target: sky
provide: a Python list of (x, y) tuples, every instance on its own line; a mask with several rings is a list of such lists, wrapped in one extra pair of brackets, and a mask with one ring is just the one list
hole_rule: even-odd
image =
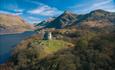
[(83, 14), (91, 12), (92, 10), (101, 9), (112, 12), (115, 12), (115, 0), (0, 0), (0, 13), (9, 14), (16, 15), (21, 17), (26, 21), (30, 23), (38, 23), (42, 21), (52, 17), (56, 17), (63, 13), (64, 11), (68, 11), (78, 14)]

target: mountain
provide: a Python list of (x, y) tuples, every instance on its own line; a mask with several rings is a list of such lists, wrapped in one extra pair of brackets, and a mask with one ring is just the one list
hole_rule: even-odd
[(33, 29), (34, 28), (33, 25), (31, 25), (26, 22), (21, 18), (19, 16), (13, 15), (4, 14), (0, 14), (0, 34), (7, 34), (18, 33), (28, 31)]
[[(51, 21), (47, 23), (45, 21), (45, 24), (44, 28), (54, 28), (58, 29), (63, 28), (71, 28), (76, 27), (74, 28), (78, 27), (82, 27), (86, 26), (91, 27), (96, 27), (100, 28), (113, 25), (115, 24), (115, 13), (111, 12), (109, 12), (102, 10), (98, 9), (100, 10), (95, 10), (87, 14), (74, 14), (70, 12), (66, 11), (58, 17)], [(42, 21), (41, 25), (44, 24)]]
[(65, 11), (64, 13), (51, 22), (49, 22), (51, 23), (47, 25), (46, 28), (55, 28), (59, 29), (72, 24), (73, 22), (77, 20), (78, 15), (71, 13), (72, 12)]
[(83, 26), (96, 27), (102, 28), (103, 27), (110, 26), (115, 24), (115, 13), (108, 12), (103, 10), (97, 10), (93, 11), (87, 14), (80, 16), (81, 18), (80, 17), (79, 21), (74, 22), (75, 26), (77, 24), (79, 26)]

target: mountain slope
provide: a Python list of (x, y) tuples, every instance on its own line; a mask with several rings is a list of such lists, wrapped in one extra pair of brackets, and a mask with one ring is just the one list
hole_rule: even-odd
[(79, 26), (84, 26), (95, 27), (99, 27), (99, 28), (113, 25), (115, 24), (115, 13), (111, 13), (103, 10), (97, 10), (93, 11), (85, 15), (80, 16), (83, 18), (79, 20), (81, 21), (77, 21), (73, 23), (75, 24), (79, 24)]
[(50, 18), (48, 19), (43, 21), (35, 25), (36, 28), (38, 29), (46, 27), (49, 23), (50, 25), (50, 21), (51, 22), (56, 18)]
[(76, 19), (79, 19), (77, 20), (73, 23), (71, 24), (73, 25), (68, 26), (66, 26), (70, 28), (77, 27), (85, 27), (83, 26), (94, 27), (103, 28), (104, 27), (113, 26), (115, 23), (115, 13), (109, 12), (102, 10), (98, 9), (100, 10), (95, 10), (87, 14), (82, 15), (78, 15), (80, 16)]
[(14, 33), (18, 33), (31, 30), (33, 29), (33, 26), (27, 23), (18, 16), (13, 15), (1, 14), (0, 15), (0, 34), (7, 34)]
[(51, 23), (47, 25), (46, 28), (55, 28), (60, 29), (58, 28), (63, 28), (68, 25), (70, 25), (75, 21), (77, 20), (78, 15), (72, 13), (67, 11), (64, 12), (64, 13), (51, 22), (49, 22)]

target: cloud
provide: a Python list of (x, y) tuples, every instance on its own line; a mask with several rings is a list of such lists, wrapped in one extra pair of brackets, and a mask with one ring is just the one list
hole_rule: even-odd
[(44, 4), (34, 0), (26, 0), (24, 1), (28, 2), (38, 5), (42, 5)]
[(11, 11), (16, 13), (17, 11), (19, 13), (20, 11), (20, 13), (24, 11), (24, 9), (20, 8), (17, 0), (12, 0), (7, 2), (7, 0), (3, 0), (0, 4), (1, 4), (0, 7), (1, 5), (0, 9), (4, 10)]
[(14, 12), (23, 13), (24, 10), (22, 9), (15, 9), (13, 10)]
[(28, 11), (28, 13), (33, 14), (35, 14), (45, 16), (53, 16), (58, 15), (62, 13), (63, 12), (57, 9), (58, 8), (47, 6), (49, 5), (39, 4), (41, 5), (36, 8), (30, 11)]
[(40, 20), (39, 18), (30, 16), (30, 17), (27, 18), (35, 22), (41, 22), (41, 18)]
[(13, 14), (13, 13), (5, 11), (0, 11), (0, 13), (5, 14)]
[(24, 19), (30, 23), (38, 23), (42, 21), (43, 20), (37, 17), (31, 16), (23, 16)]
[(90, 8), (89, 6), (89, 10), (101, 9), (112, 12), (115, 12), (114, 8), (115, 10), (115, 5), (113, 5), (112, 0), (105, 0), (107, 1), (103, 1), (98, 3), (93, 4)]
[(23, 13), (19, 12), (15, 13), (6, 11), (2, 11), (1, 9), (0, 13), (3, 14), (8, 14), (17, 15), (21, 15)]
[(112, 2), (112, 0), (105, 0), (107, 1), (103, 1), (99, 3), (93, 5), (93, 7), (99, 7), (107, 4)]
[(107, 10), (105, 11), (115, 12), (115, 5), (113, 4), (113, 0), (105, 0), (107, 1), (103, 0), (99, 0), (95, 1), (89, 4), (89, 3), (82, 4), (71, 6), (73, 7), (70, 7), (71, 10), (78, 13), (87, 13), (93, 10), (100, 9)]
[[(8, 3), (3, 1), (3, 5), (1, 5), (0, 6), (1, 6), (0, 9), (1, 9), (0, 12), (0, 13), (9, 14), (15, 15), (19, 15), (23, 14), (24, 9), (19, 8), (17, 3)], [(14, 2), (15, 2), (15, 1), (14, 0)]]
[(112, 4), (112, 0), (107, 0), (96, 4), (94, 4), (89, 8), (96, 9), (101, 9), (102, 8), (114, 6)]

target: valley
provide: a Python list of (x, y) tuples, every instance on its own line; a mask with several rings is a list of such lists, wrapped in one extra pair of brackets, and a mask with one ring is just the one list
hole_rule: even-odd
[(0, 69), (11, 70), (114, 70), (115, 58), (115, 13), (102, 10), (98, 9), (100, 10), (96, 10), (89, 12), (91, 13), (83, 14), (75, 14), (71, 12), (66, 11), (64, 12), (60, 15), (54, 18), (52, 18), (39, 22), (41, 23), (36, 23), (33, 25), (28, 24), (28, 23), (21, 19), (17, 16), (7, 15), (5, 15), (5, 17), (8, 17), (10, 19), (5, 19), (3, 14), (0, 18), (0, 35), (0, 60), (1, 66), (0, 64)]

